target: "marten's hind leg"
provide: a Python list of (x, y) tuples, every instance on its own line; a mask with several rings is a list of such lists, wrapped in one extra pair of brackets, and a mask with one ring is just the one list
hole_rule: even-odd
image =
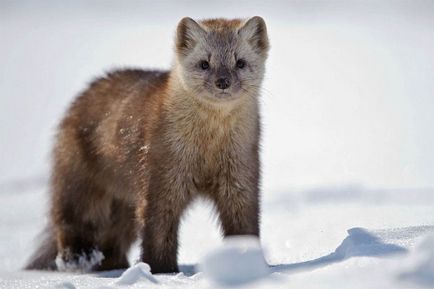
[(119, 200), (113, 200), (111, 205), (110, 224), (104, 231), (100, 242), (98, 242), (99, 246), (103, 253), (105, 258), (95, 269), (100, 271), (105, 270), (110, 270), (130, 267), (127, 258), (127, 254), (132, 244), (137, 237), (137, 229), (135, 213), (135, 208), (127, 203)]
[(56, 164), (52, 181), (53, 191), (53, 197), (52, 218), (54, 226), (54, 235), (56, 242), (58, 255), (56, 259), (57, 269), (75, 271), (108, 270), (128, 267), (127, 252), (135, 237), (136, 231), (134, 210), (123, 201), (115, 199), (92, 179), (92, 173), (76, 158), (70, 159), (73, 163), (68, 162), (68, 166), (63, 165), (64, 158), (59, 160)]
[[(54, 213), (55, 217), (55, 228), (57, 244), (59, 254), (56, 260), (57, 267), (61, 270), (85, 271), (98, 270), (109, 270), (125, 268), (129, 266), (127, 259), (127, 253), (136, 236), (136, 231), (134, 209), (122, 201), (114, 199), (107, 195), (96, 186), (92, 185), (88, 182), (79, 182), (76, 178), (73, 186), (68, 186), (74, 188), (74, 192), (70, 191), (68, 197), (59, 199)], [(68, 192), (67, 188), (62, 192)]]
[(53, 173), (51, 181), (52, 199), (51, 218), (53, 238), (57, 248), (56, 266), (59, 270), (82, 271), (118, 269), (128, 267), (127, 252), (136, 235), (135, 210), (122, 199), (117, 199), (106, 177), (102, 175), (101, 157), (94, 141), (94, 128), (82, 129), (75, 118), (68, 118), (62, 123), (54, 153), (54, 160)]
[(56, 240), (59, 254), (56, 261), (59, 270), (75, 270), (80, 271), (121, 269), (128, 267), (127, 254), (130, 247), (136, 236), (136, 229), (134, 209), (123, 201), (114, 199), (89, 181), (85, 182), (77, 177), (69, 185), (63, 188), (62, 194), (69, 194), (58, 199), (54, 212)]
[(82, 271), (89, 271), (94, 269), (102, 260), (102, 254), (98, 253), (97, 240), (101, 229), (108, 220), (109, 216), (110, 200), (102, 189), (97, 187), (86, 175), (86, 170), (80, 170), (79, 164), (72, 164), (68, 167), (61, 168), (54, 171), (53, 184), (53, 202), (52, 215), (54, 226), (54, 233), (58, 251), (58, 255), (56, 261), (57, 269), (61, 270)]

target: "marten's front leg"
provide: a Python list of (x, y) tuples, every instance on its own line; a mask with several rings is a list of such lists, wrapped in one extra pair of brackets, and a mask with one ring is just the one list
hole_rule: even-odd
[(217, 200), (217, 206), (224, 235), (224, 236), (239, 235), (254, 235), (259, 237), (259, 206), (257, 197), (250, 192), (241, 190), (234, 190), (232, 191), (228, 191)]
[(229, 173), (225, 174), (220, 178), (218, 191), (213, 197), (219, 214), (224, 236), (237, 235), (254, 235), (259, 237), (259, 213), (260, 208), (259, 201), (259, 181), (258, 164), (254, 162), (249, 169), (246, 165), (243, 169), (234, 167), (228, 169)]
[(142, 254), (141, 259), (150, 265), (152, 273), (159, 273), (178, 272), (177, 258), (178, 246), (178, 230), (182, 214), (187, 205), (190, 200), (187, 189), (183, 182), (177, 179), (168, 179), (161, 175), (151, 175), (149, 189), (146, 206), (144, 210), (144, 225), (142, 233)]

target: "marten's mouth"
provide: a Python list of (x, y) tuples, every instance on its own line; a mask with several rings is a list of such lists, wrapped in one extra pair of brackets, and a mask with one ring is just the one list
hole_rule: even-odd
[(219, 91), (214, 91), (209, 94), (206, 95), (205, 98), (210, 101), (213, 102), (218, 103), (222, 103), (231, 102), (237, 99), (237, 94), (231, 91), (230, 92), (226, 90), (221, 90)]
[(221, 99), (225, 98), (229, 98), (233, 95), (231, 93), (223, 91), (224, 92), (220, 92), (216, 94), (216, 97)]

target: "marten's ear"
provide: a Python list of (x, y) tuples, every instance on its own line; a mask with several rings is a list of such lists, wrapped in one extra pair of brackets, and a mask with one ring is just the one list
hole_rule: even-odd
[(193, 49), (198, 41), (205, 36), (206, 32), (198, 23), (189, 17), (184, 17), (179, 23), (177, 28), (176, 37), (176, 48), (177, 52), (183, 55), (187, 55), (191, 49)]
[(244, 25), (240, 28), (238, 32), (241, 37), (247, 40), (252, 47), (257, 53), (261, 55), (266, 56), (269, 49), (269, 44), (266, 25), (264, 19), (258, 16), (255, 16), (246, 21)]

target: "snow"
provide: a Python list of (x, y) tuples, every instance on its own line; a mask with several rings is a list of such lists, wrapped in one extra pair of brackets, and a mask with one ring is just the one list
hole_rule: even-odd
[(233, 236), (225, 239), (224, 244), (207, 255), (201, 263), (200, 270), (211, 280), (218, 284), (229, 286), (233, 286), (251, 282), (264, 277), (270, 273), (261, 248), (258, 238), (242, 236)]
[(93, 250), (88, 254), (84, 254), (77, 256), (76, 260), (67, 262), (64, 261), (61, 255), (57, 256), (55, 261), (57, 268), (61, 271), (66, 271), (75, 272), (73, 271), (82, 272), (89, 272), (95, 265), (100, 264), (104, 257), (103, 253), (98, 250)]
[[(266, 261), (271, 265), (268, 276), (262, 276), (258, 244), (249, 240), (233, 244), (230, 240), (223, 242), (218, 235), (218, 228), (207, 204), (198, 203), (193, 206), (184, 220), (180, 233), (181, 245), (179, 258), (181, 273), (150, 275), (147, 265), (138, 263), (125, 272), (120, 270), (94, 273), (20, 271), (35, 246), (34, 238), (43, 226), (44, 205), (46, 197), (44, 190), (35, 190), (14, 195), (0, 194), (2, 209), (0, 213), (1, 226), (0, 267), (0, 288), (85, 288), (220, 288), (233, 287), (232, 279), (236, 281), (238, 288), (433, 288), (433, 245), (434, 223), (433, 219), (434, 203), (421, 200), (401, 202), (395, 200), (382, 202), (354, 199), (343, 199), (334, 203), (321, 201), (312, 202), (310, 198), (295, 193), (289, 202), (286, 194), (274, 194), (263, 201), (261, 247)], [(224, 274), (220, 271), (209, 274), (206, 269), (207, 256), (219, 256), (215, 266), (231, 272)], [(136, 246), (130, 256), (131, 265), (135, 263), (139, 254)], [(237, 268), (238, 264), (244, 264), (256, 272), (242, 273), (247, 267)], [(224, 278), (223, 282), (214, 281), (220, 277)]]
[(410, 268), (405, 271), (401, 273), (399, 277), (404, 280), (409, 280), (428, 287), (434, 287), (434, 234), (431, 234), (422, 241), (416, 248), (409, 259), (408, 263)]
[(136, 264), (125, 271), (122, 274), (117, 281), (114, 282), (114, 284), (119, 285), (131, 285), (137, 282), (139, 279), (144, 278), (148, 280), (153, 283), (158, 283), (157, 279), (151, 274), (151, 269), (149, 265), (145, 263), (141, 262), (137, 264)]
[[(236, 288), (434, 288), (434, 152), (434, 113), (434, 4), (430, 1), (284, 1), (214, 2), (194, 1), (187, 5), (178, 1), (67, 1), (1, 1), (0, 4), (0, 241), (0, 288), (207, 288), (230, 287), (236, 283)], [(261, 246), (251, 241), (223, 242), (211, 205), (203, 202), (192, 204), (181, 225), (179, 261), (181, 273), (151, 275), (146, 264), (138, 263), (139, 249), (136, 243), (130, 254), (130, 270), (92, 273), (22, 271), (23, 266), (37, 245), (37, 236), (47, 223), (49, 157), (56, 126), (66, 107), (91, 78), (115, 67), (135, 67), (168, 68), (171, 62), (173, 33), (177, 22), (182, 16), (203, 17), (261, 15), (266, 19), (272, 44), (261, 102), (263, 112)], [(268, 275), (261, 258), (262, 254), (269, 265)]]
[(57, 289), (76, 289), (76, 288), (72, 283), (68, 282), (63, 282), (58, 284), (54, 287)]

